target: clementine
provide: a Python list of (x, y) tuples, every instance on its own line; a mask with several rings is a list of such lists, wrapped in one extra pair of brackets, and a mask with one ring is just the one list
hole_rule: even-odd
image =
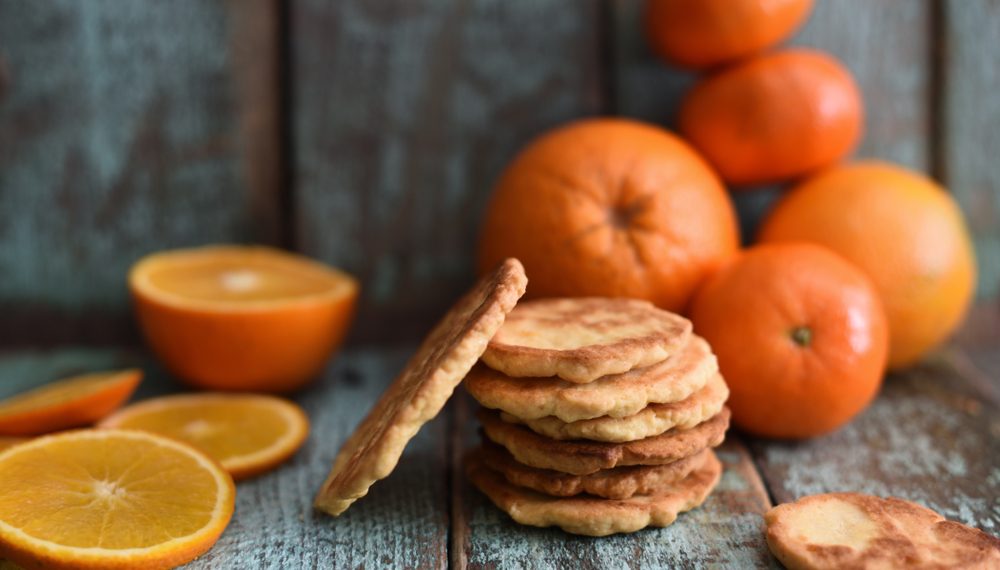
[(888, 350), (888, 325), (876, 288), (862, 271), (834, 253), (819, 246), (800, 242), (754, 246), (711, 278), (699, 292), (692, 304), (692, 319), (696, 332), (706, 338), (713, 348), (731, 393), (728, 403), (734, 423), (746, 431), (765, 437), (804, 438), (831, 432), (851, 419), (871, 402), (880, 387)]
[(486, 213), (479, 245), (478, 267), (482, 273), (508, 257), (520, 258), (531, 278), (526, 295), (532, 297), (561, 296), (601, 296), (642, 298), (671, 311), (683, 310), (698, 284), (738, 248), (738, 231), (732, 204), (718, 178), (700, 156), (679, 138), (657, 127), (622, 119), (594, 119), (580, 121), (549, 132), (530, 144), (507, 168), (496, 187)]
[(760, 241), (806, 240), (827, 246), (866, 271), (879, 290), (889, 318), (890, 334), (890, 367), (897, 368), (907, 366), (941, 343), (960, 325), (973, 297), (976, 277), (976, 262), (971, 240), (961, 211), (951, 196), (940, 186), (925, 176), (885, 162), (865, 161), (831, 169), (805, 181), (786, 195), (762, 223)]
[(297, 389), (319, 373), (332, 352), (340, 345), (351, 321), (358, 290), (356, 280), (341, 271), (299, 256), (266, 247), (214, 246), (154, 254), (139, 261), (130, 271), (129, 281), (141, 327), (154, 351), (172, 372), (196, 387), (224, 390), (286, 392)]
[(814, 50), (788, 49), (753, 58), (701, 80), (683, 99), (679, 113), (679, 130), (717, 169), (725, 181), (735, 185), (748, 185), (775, 182), (798, 177), (834, 163), (849, 154), (859, 142), (863, 128), (863, 103), (861, 94), (850, 72), (831, 56)]
[(703, 69), (752, 55), (778, 43), (792, 34), (806, 19), (812, 7), (812, 0), (647, 0), (644, 18), (645, 34), (651, 49), (666, 61), (686, 68)]

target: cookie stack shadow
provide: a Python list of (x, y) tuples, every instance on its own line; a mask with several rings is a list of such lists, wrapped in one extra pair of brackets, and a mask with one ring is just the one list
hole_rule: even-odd
[(476, 414), (481, 424), (482, 444), (466, 456), (466, 471), (474, 485), (519, 523), (535, 526), (557, 526), (570, 533), (599, 536), (670, 525), (680, 513), (700, 506), (718, 483), (723, 467), (711, 449), (722, 443), (729, 424), (729, 411), (724, 405), (729, 393), (708, 343), (692, 333), (690, 321), (642, 301), (600, 298), (542, 300), (519, 303), (464, 381), (466, 389), (482, 406)]

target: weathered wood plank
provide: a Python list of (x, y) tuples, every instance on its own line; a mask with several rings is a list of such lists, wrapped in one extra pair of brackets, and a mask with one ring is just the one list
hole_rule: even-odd
[(355, 339), (409, 336), (434, 319), (471, 282), (474, 248), (483, 208), (495, 178), (521, 145), (544, 129), (580, 115), (601, 111), (598, 0), (587, 0), (569, 9), (560, 1), (505, 2), (500, 0), (410, 2), (406, 0), (328, 2), (319, 0), (294, 0), (291, 4), (295, 199), (298, 245), (304, 251), (359, 275), (364, 287)]
[[(295, 398), (306, 410), (313, 425), (306, 446), (286, 465), (261, 477), (237, 484), (236, 514), (218, 544), (189, 568), (444, 568), (447, 564), (448, 513), (447, 413), (424, 427), (408, 448), (392, 476), (374, 485), (369, 495), (355, 504), (345, 515), (335, 519), (312, 511), (311, 501), (326, 475), (337, 449), (413, 351), (409, 348), (350, 351), (340, 356), (318, 383)], [(136, 398), (177, 390), (179, 386), (146, 358), (131, 352), (92, 349), (36, 352), (7, 352), (0, 355), (0, 396), (68, 374), (91, 370), (140, 365), (148, 374)]]
[(673, 525), (664, 529), (648, 529), (637, 533), (600, 538), (579, 537), (554, 529), (542, 529), (518, 525), (493, 505), (468, 482), (461, 468), (461, 456), (478, 443), (473, 411), (476, 405), (462, 390), (461, 397), (456, 397), (456, 424), (453, 447), (452, 526), (451, 561), (454, 568), (563, 568), (738, 567), (779, 567), (769, 553), (761, 531), (762, 515), (770, 506), (767, 495), (745, 448), (738, 438), (732, 438), (719, 448), (718, 454), (726, 469), (720, 485), (701, 508), (681, 515)]
[(976, 246), (979, 265), (978, 294), (981, 299), (996, 299), (1000, 293), (1000, 164), (995, 157), (1000, 144), (1000, 134), (996, 127), (1000, 120), (1000, 102), (995, 95), (1000, 88), (1000, 70), (997, 66), (997, 55), (1000, 51), (1000, 4), (989, 0), (946, 0), (943, 5), (944, 43), (941, 61), (942, 66), (941, 101), (940, 165), (942, 181), (955, 195), (967, 216)]
[[(867, 110), (866, 133), (857, 156), (886, 158), (923, 170), (929, 167), (930, 95), (929, 2), (871, 2), (866, 0), (817, 1), (807, 24), (788, 44), (809, 46), (830, 52), (842, 60), (855, 76), (863, 91)], [(629, 0), (613, 0), (615, 112), (672, 127), (678, 103), (698, 77), (694, 74), (668, 66), (649, 52), (640, 33), (642, 3)], [(779, 187), (768, 187), (757, 191), (734, 193), (745, 241), (752, 241), (758, 222), (780, 194)]]
[(750, 446), (775, 501), (782, 503), (810, 494), (837, 491), (854, 491), (885, 496), (897, 496), (924, 504), (947, 517), (979, 528), (996, 536), (1000, 531), (1000, 410), (955, 370), (949, 355), (945, 353), (903, 374), (890, 376), (874, 404), (858, 418), (835, 434), (801, 443), (756, 441)]
[(279, 231), (275, 203), (277, 160), (276, 105), (271, 105), (276, 83), (274, 0), (251, 0), (230, 8), (215, 2), (192, 0), (152, 4), (101, 0), (84, 3), (7, 0), (0, 4), (0, 54), (5, 68), (0, 108), (0, 197), (0, 312), (0, 341), (25, 344), (67, 338), (65, 327), (82, 334), (95, 331), (109, 338), (132, 336), (126, 320), (125, 270), (139, 256), (157, 249), (221, 241), (274, 241)]

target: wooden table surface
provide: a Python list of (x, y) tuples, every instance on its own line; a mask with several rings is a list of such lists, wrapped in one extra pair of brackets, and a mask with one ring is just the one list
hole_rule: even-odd
[[(950, 346), (908, 372), (889, 376), (877, 401), (853, 423), (833, 435), (802, 443), (755, 440), (733, 431), (718, 452), (726, 468), (721, 484), (700, 509), (681, 515), (672, 527), (595, 539), (517, 525), (468, 484), (459, 466), (462, 453), (477, 442), (474, 404), (461, 387), (440, 417), (425, 426), (407, 448), (395, 472), (338, 519), (314, 512), (310, 504), (338, 448), (406, 360), (413, 347), (351, 349), (337, 356), (318, 383), (295, 398), (307, 411), (313, 424), (309, 440), (291, 462), (273, 472), (238, 485), (236, 514), (219, 543), (189, 568), (517, 568), (778, 567), (763, 539), (761, 514), (772, 505), (812, 493), (852, 490), (915, 500), (948, 517), (1000, 535), (1000, 415), (996, 397), (998, 370), (982, 370), (995, 361), (992, 346), (967, 344)], [(0, 352), (1, 396), (45, 380), (80, 371), (140, 365), (148, 374), (135, 399), (183, 389), (148, 356), (134, 349), (70, 349)]]

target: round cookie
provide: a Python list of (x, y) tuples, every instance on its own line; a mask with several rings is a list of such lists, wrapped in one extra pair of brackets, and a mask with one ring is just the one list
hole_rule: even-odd
[(566, 497), (584, 493), (610, 499), (624, 499), (637, 495), (651, 495), (682, 479), (703, 465), (712, 452), (706, 449), (693, 455), (664, 465), (620, 467), (601, 471), (588, 475), (574, 475), (546, 469), (535, 468), (518, 463), (506, 449), (488, 440), (483, 441), (480, 452), (484, 462), (489, 468), (501, 474), (511, 484), (553, 496)]
[(585, 384), (577, 384), (554, 377), (536, 378), (513, 378), (481, 364), (473, 368), (466, 377), (464, 384), (468, 392), (485, 407), (502, 410), (521, 419), (536, 419), (552, 416), (566, 423), (606, 416), (617, 418), (635, 415), (652, 403), (666, 403), (684, 400), (701, 388), (718, 372), (718, 364), (707, 342), (692, 334), (688, 343), (671, 358), (646, 367), (606, 376)]
[(765, 514), (767, 543), (775, 557), (789, 569), (885, 568), (897, 567), (919, 568), (1000, 568), (1000, 540), (979, 530), (945, 519), (936, 512), (911, 502), (895, 498), (883, 498), (855, 493), (830, 493), (810, 496), (775, 507)]
[(667, 358), (686, 343), (692, 328), (690, 321), (680, 316), (657, 308), (649, 302), (631, 299), (595, 298), (545, 299), (521, 303), (511, 313), (482, 356), (483, 361), (490, 367), (512, 377), (541, 377), (556, 376), (571, 382), (586, 383), (610, 374), (618, 374), (657, 363)]
[(695, 454), (708, 447), (714, 447), (722, 443), (729, 425), (730, 413), (727, 408), (705, 422), (686, 430), (671, 430), (660, 435), (636, 441), (617, 443), (572, 440), (558, 441), (537, 434), (521, 425), (504, 422), (495, 411), (481, 408), (477, 415), (483, 426), (484, 433), (492, 441), (505, 447), (520, 463), (533, 467), (578, 475), (585, 475), (621, 466), (642, 465), (664, 465)]
[(720, 480), (722, 465), (712, 453), (704, 464), (683, 479), (665, 487), (653, 495), (637, 495), (627, 499), (615, 500), (582, 495), (571, 497), (553, 497), (513, 485), (498, 473), (486, 467), (480, 456), (474, 453), (467, 457), (466, 466), (467, 472), (474, 485), (490, 498), (495, 505), (506, 512), (518, 523), (540, 527), (557, 526), (570, 533), (591, 536), (604, 536), (612, 534), (634, 532), (650, 526), (659, 527), (668, 526), (676, 520), (678, 514), (701, 505)]
[(505, 412), (501, 412), (501, 419), (511, 423), (522, 423), (537, 433), (557, 440), (574, 439), (613, 442), (627, 442), (657, 435), (674, 428), (685, 429), (692, 427), (719, 413), (728, 398), (729, 390), (721, 375), (717, 374), (711, 378), (705, 386), (687, 398), (678, 402), (648, 405), (636, 414), (620, 418), (606, 416), (572, 422), (565, 422), (554, 416), (523, 420)]
[(357, 499), (366, 495), (371, 485), (387, 476), (395, 467), (406, 445), (422, 426), (437, 415), (462, 379), (479, 358), (489, 340), (500, 327), (525, 290), (527, 281), (522, 264), (517, 259), (507, 259), (490, 274), (482, 278), (475, 287), (457, 302), (430, 333), (399, 375), (380, 397), (365, 418), (341, 447), (328, 476), (316, 496), (314, 507), (334, 516), (341, 514)]

